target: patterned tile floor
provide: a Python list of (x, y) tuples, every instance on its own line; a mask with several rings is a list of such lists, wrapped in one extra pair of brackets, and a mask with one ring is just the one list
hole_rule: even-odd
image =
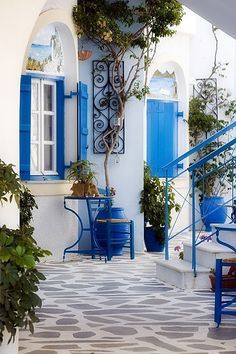
[(106, 264), (98, 259), (94, 260), (84, 257), (80, 257), (75, 261), (68, 261), (63, 264), (50, 262), (39, 265), (48, 279), (41, 284), (40, 294), (43, 299), (43, 307), (39, 310), (40, 322), (35, 327), (35, 331), (33, 335), (22, 329), (20, 333), (20, 354), (94, 354), (119, 353), (123, 354), (140, 353), (155, 353), (166, 354), (171, 353), (190, 354), (236, 354), (236, 317), (225, 317), (220, 328), (216, 328), (213, 319), (213, 312), (214, 296), (211, 291), (181, 290), (161, 282), (155, 278), (155, 265), (153, 261), (154, 255), (147, 254), (137, 255), (135, 260), (131, 260), (127, 257), (114, 257), (112, 261)]

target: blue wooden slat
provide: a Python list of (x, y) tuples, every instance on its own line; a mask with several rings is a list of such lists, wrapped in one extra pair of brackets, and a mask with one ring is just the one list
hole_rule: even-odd
[(20, 92), (20, 176), (22, 180), (30, 180), (30, 150), (31, 128), (31, 76), (27, 75), (21, 75)]
[(88, 139), (88, 111), (87, 104), (88, 100), (87, 85), (81, 82), (79, 82), (79, 106), (78, 110), (79, 114), (78, 119), (79, 119), (78, 126), (78, 159), (82, 160), (86, 160), (87, 159)]
[(65, 167), (64, 158), (64, 80), (60, 80), (56, 82), (57, 92), (57, 170), (58, 174), (61, 179), (64, 179), (64, 171)]

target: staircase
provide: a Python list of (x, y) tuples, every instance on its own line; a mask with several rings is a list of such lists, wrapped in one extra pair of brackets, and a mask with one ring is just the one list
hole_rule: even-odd
[[(191, 194), (191, 216), (192, 224), (187, 226), (182, 230), (175, 233), (166, 226), (165, 231), (165, 259), (156, 259), (156, 270), (157, 278), (170, 284), (180, 288), (191, 289), (210, 289), (209, 273), (211, 268), (215, 268), (215, 263), (217, 258), (233, 258), (236, 251), (236, 224), (223, 224), (219, 225), (215, 224), (215, 229), (211, 235), (212, 239), (208, 242), (202, 240), (197, 231), (195, 226), (201, 221), (197, 218), (198, 212), (195, 191), (197, 178), (195, 178), (196, 172), (199, 166), (204, 166), (210, 159), (214, 159), (229, 148), (236, 147), (236, 139), (233, 133), (233, 138), (229, 139), (227, 143), (215, 150), (196, 162), (189, 165), (188, 158), (192, 155), (199, 149), (221, 137), (222, 135), (236, 127), (236, 121), (235, 121), (202, 142), (165, 166), (163, 168), (165, 172), (166, 180), (166, 189), (165, 200), (168, 201), (168, 195), (169, 183), (182, 174), (187, 173), (191, 174), (191, 187), (188, 193)], [(174, 259), (170, 259), (169, 250), (169, 242), (181, 235), (191, 228), (191, 241), (183, 242), (183, 250), (184, 260)], [(187, 167), (174, 178), (169, 179), (169, 170), (181, 162)], [(221, 166), (232, 166), (232, 176), (235, 176), (235, 153)], [(234, 190), (235, 186), (232, 181), (231, 191), (233, 196), (224, 203), (228, 206), (234, 203)], [(165, 214), (165, 225), (168, 225), (168, 204), (166, 201)], [(205, 174), (206, 176), (217, 171), (217, 167), (215, 169)], [(189, 195), (183, 197), (184, 203), (189, 199)]]
[[(155, 261), (156, 265), (156, 275), (158, 279), (166, 282), (171, 285), (184, 289), (210, 289), (210, 284), (209, 275), (211, 268), (215, 268), (215, 262), (217, 258), (233, 258), (235, 254), (233, 250), (216, 242), (216, 238), (212, 236), (212, 241), (202, 243), (196, 247), (196, 273), (193, 272), (192, 265), (192, 245), (191, 241), (183, 241), (183, 250), (184, 258), (183, 260), (175, 259), (171, 259), (167, 260), (163, 259), (159, 259)], [(226, 224), (222, 224), (225, 230), (220, 233), (229, 239), (235, 238), (235, 246), (236, 244), (236, 225)], [(234, 225), (235, 231), (231, 230)]]

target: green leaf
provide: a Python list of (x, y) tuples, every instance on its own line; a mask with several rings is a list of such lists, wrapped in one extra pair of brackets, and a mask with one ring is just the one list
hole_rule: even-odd
[(40, 272), (37, 272), (37, 277), (41, 280), (45, 280), (46, 278), (44, 274)]
[(22, 261), (24, 265), (28, 268), (33, 268), (35, 265), (35, 259), (33, 255), (25, 255), (22, 257)]
[(16, 250), (16, 254), (19, 256), (23, 256), (25, 252), (25, 247), (23, 246), (17, 245)]
[(0, 249), (0, 258), (1, 262), (5, 262), (9, 261), (9, 260), (11, 256), (11, 255), (8, 248), (2, 247)]
[(32, 322), (30, 320), (29, 323), (29, 329), (32, 334), (34, 333), (34, 327)]

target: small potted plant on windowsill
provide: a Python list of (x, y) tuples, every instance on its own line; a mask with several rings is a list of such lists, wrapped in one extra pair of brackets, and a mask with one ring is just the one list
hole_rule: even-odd
[[(141, 193), (140, 202), (140, 211), (144, 213), (144, 220), (145, 224), (144, 233), (144, 239), (146, 248), (148, 252), (160, 252), (164, 250), (164, 239), (165, 217), (165, 182), (160, 180), (157, 176), (151, 176), (150, 172), (150, 168), (145, 163), (144, 168), (144, 188)], [(169, 188), (168, 199), (168, 225), (169, 227), (172, 219), (171, 213), (174, 209), (177, 213), (180, 209), (179, 204), (175, 202), (175, 195), (170, 184)]]
[[(19, 327), (28, 328), (33, 332), (33, 324), (39, 320), (35, 312), (36, 308), (41, 306), (41, 300), (37, 293), (39, 282), (45, 279), (44, 275), (35, 267), (41, 258), (51, 254), (50, 252), (42, 249), (38, 246), (32, 236), (34, 228), (29, 224), (32, 217), (32, 208), (36, 205), (33, 197), (28, 190), (22, 186), (12, 164), (6, 164), (0, 159), (0, 202), (11, 202), (14, 197), (18, 206), (20, 206), (21, 217), (20, 228), (11, 229), (4, 225), (0, 227), (0, 353), (4, 354), (9, 353), (18, 353), (18, 345), (14, 345), (14, 349), (10, 349), (9, 346), (15, 339)], [(29, 201), (30, 196), (30, 203), (26, 202), (26, 197)]]
[(99, 196), (99, 193), (97, 187), (95, 183), (95, 179), (96, 173), (93, 168), (94, 164), (87, 160), (79, 160), (75, 162), (71, 164), (71, 165), (68, 169), (68, 173), (67, 178), (69, 181), (73, 181), (73, 184), (71, 189), (72, 191), (72, 196), (84, 197), (89, 196)]

